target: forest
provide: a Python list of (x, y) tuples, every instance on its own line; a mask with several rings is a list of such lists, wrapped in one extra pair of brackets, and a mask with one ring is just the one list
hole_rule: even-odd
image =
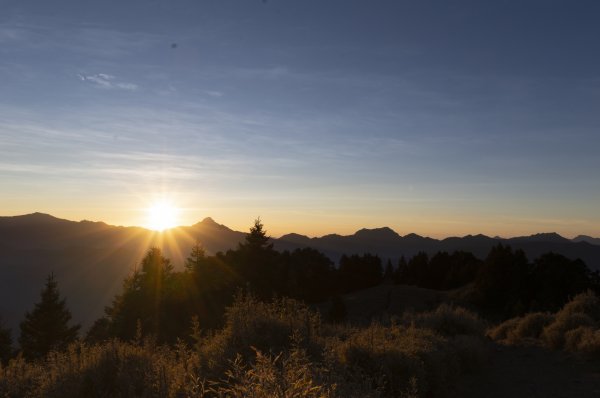
[[(123, 281), (122, 290), (106, 307), (104, 316), (83, 333), (79, 324), (72, 323), (67, 301), (61, 297), (55, 275), (49, 275), (39, 300), (21, 321), (18, 340), (13, 343), (10, 331), (0, 327), (0, 395), (11, 397), (82, 396), (159, 397), (246, 396), (265, 397), (454, 396), (459, 376), (475, 371), (487, 359), (490, 340), (519, 345), (525, 337), (551, 349), (587, 353), (600, 353), (600, 308), (596, 294), (600, 293), (600, 276), (580, 261), (550, 252), (530, 261), (523, 252), (499, 243), (482, 260), (467, 252), (439, 252), (431, 257), (423, 252), (394, 264), (369, 253), (342, 256), (338, 265), (316, 249), (307, 248), (276, 252), (261, 221), (257, 219), (238, 248), (209, 256), (198, 242), (193, 248), (182, 271), (175, 271), (172, 262), (156, 247), (150, 248), (135, 270)], [(442, 304), (426, 311), (381, 316), (367, 325), (354, 324), (347, 316), (346, 296), (381, 286), (414, 286), (446, 294)]]

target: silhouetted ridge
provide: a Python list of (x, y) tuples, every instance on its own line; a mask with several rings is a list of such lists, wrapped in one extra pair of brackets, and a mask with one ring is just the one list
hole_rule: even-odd
[(396, 239), (400, 237), (395, 231), (388, 227), (380, 227), (382, 228), (367, 229), (365, 228), (358, 231), (353, 235), (358, 238), (379, 239), (388, 240), (392, 239)]
[(1, 220), (8, 222), (12, 224), (24, 225), (31, 224), (43, 224), (61, 222), (70, 222), (70, 221), (62, 219), (57, 218), (51, 215), (44, 213), (36, 212), (31, 214), (12, 216), (8, 216), (0, 217), (0, 221)]
[(407, 239), (425, 239), (424, 237), (419, 235), (415, 233), (409, 233), (402, 238)]
[(474, 235), (468, 234), (470, 235), (465, 236), (465, 238), (486, 239), (489, 239), (489, 237), (483, 234), (478, 234)]
[(284, 241), (295, 243), (302, 243), (302, 244), (310, 242), (311, 240), (312, 239), (307, 236), (295, 233), (290, 233), (280, 237), (279, 240)]
[(571, 241), (554, 232), (549, 233), (542, 233), (534, 234), (529, 236), (517, 237), (508, 240), (527, 240), (533, 242), (542, 242), (565, 243), (570, 243)]
[(586, 235), (579, 235), (573, 239), (571, 240), (576, 243), (585, 242), (594, 245), (600, 245), (600, 238), (596, 238)]

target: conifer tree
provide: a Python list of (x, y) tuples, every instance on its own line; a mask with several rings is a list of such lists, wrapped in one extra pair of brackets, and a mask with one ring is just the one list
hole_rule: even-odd
[(66, 306), (65, 299), (61, 299), (59, 289), (52, 273), (48, 278), (45, 287), (41, 293), (40, 302), (36, 304), (33, 310), (25, 314), (25, 319), (21, 322), (20, 327), (21, 334), (19, 339), (19, 343), (23, 354), (26, 358), (33, 359), (42, 357), (51, 350), (59, 350), (63, 349), (70, 343), (76, 340), (80, 325), (68, 326), (71, 319), (71, 314)]
[(276, 263), (277, 252), (273, 248), (273, 244), (266, 232), (260, 218), (257, 218), (245, 237), (245, 241), (239, 244), (238, 252), (240, 256), (239, 269), (241, 276), (245, 279), (253, 293), (262, 298), (266, 298), (270, 297), (274, 290), (281, 285), (279, 270)]
[(273, 244), (269, 242), (270, 238), (267, 234), (261, 221), (259, 216), (254, 222), (254, 225), (250, 228), (250, 232), (245, 236), (245, 244), (240, 244), (240, 247), (258, 251), (263, 250), (270, 250), (273, 248)]
[(138, 319), (141, 323), (142, 330), (153, 335), (163, 342), (168, 317), (165, 311), (165, 303), (169, 300), (173, 285), (173, 267), (169, 259), (164, 257), (160, 248), (152, 247), (143, 258), (138, 269), (124, 281), (122, 293), (114, 298), (112, 305), (104, 309), (109, 320), (111, 333), (120, 338), (129, 340), (135, 337)]
[(206, 251), (198, 240), (192, 247), (191, 252), (185, 262), (185, 266), (186, 270), (192, 273), (197, 275), (202, 274), (205, 270), (207, 266), (208, 261), (207, 260)]

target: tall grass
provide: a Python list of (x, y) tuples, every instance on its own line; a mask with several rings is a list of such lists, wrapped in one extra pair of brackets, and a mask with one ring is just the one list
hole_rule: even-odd
[(269, 303), (261, 302), (250, 296), (240, 296), (227, 311), (224, 329), (204, 337), (195, 332), (196, 343), (191, 347), (182, 343), (172, 346), (158, 346), (150, 340), (133, 342), (112, 341), (90, 345), (81, 342), (70, 345), (66, 351), (49, 353), (43, 360), (28, 362), (21, 357), (14, 358), (0, 370), (0, 397), (6, 397), (307, 397), (388, 397), (453, 396), (452, 387), (461, 373), (478, 366), (486, 357), (478, 318), (460, 309), (444, 308), (415, 318), (413, 324), (384, 326), (374, 324), (366, 328), (322, 325), (320, 317), (301, 302), (282, 298)]
[(593, 292), (589, 291), (576, 296), (555, 314), (543, 313), (536, 313), (528, 314), (523, 317), (511, 319), (489, 330), (488, 335), (493, 339), (509, 344), (539, 344), (551, 349), (562, 349), (598, 356), (600, 352), (600, 300)]

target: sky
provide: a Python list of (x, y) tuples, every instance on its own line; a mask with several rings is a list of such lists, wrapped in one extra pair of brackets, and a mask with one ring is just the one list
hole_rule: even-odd
[(554, 231), (570, 237), (580, 234), (600, 235), (600, 3), (596, 1), (539, 1), (265, 0), (224, 0), (62, 1), (0, 0), (0, 215), (10, 216), (38, 211), (73, 220), (98, 220), (117, 225), (147, 225), (147, 209), (162, 199), (178, 207), (178, 224), (191, 225), (208, 216), (234, 229), (247, 230), (258, 215), (272, 236), (293, 232), (314, 236), (330, 233), (350, 234), (361, 228), (388, 226), (403, 235), (413, 232), (437, 238), (481, 233), (506, 237)]

